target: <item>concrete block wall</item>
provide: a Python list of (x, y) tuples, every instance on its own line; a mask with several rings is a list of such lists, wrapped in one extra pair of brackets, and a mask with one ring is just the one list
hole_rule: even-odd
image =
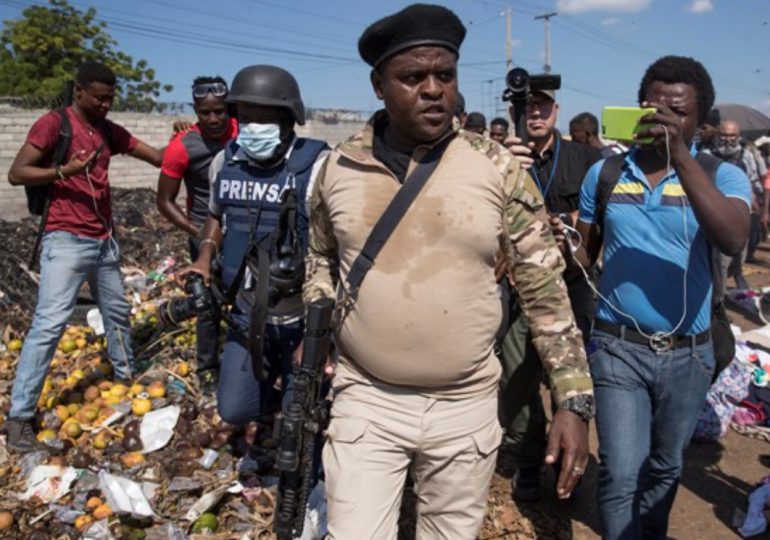
[[(25, 217), (27, 214), (25, 193), (22, 187), (11, 186), (7, 181), (7, 173), (16, 154), (22, 145), (31, 126), (46, 110), (26, 110), (11, 108), (0, 108), (0, 218), (8, 221)], [(108, 118), (123, 126), (140, 140), (157, 147), (162, 147), (166, 145), (172, 133), (173, 122), (180, 118), (193, 119), (189, 117), (136, 113), (120, 113), (112, 112)], [(116, 156), (110, 162), (110, 181), (113, 186), (126, 188), (155, 187), (158, 176), (158, 169), (135, 159), (125, 156)], [(361, 122), (344, 120), (334, 123), (310, 120), (303, 126), (298, 126), (297, 131), (300, 136), (318, 138), (326, 141), (332, 146), (356, 132), (363, 126)]]

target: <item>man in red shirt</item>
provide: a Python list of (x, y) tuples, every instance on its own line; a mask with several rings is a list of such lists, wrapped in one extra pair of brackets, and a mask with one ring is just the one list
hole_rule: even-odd
[[(156, 201), (158, 209), (170, 222), (189, 234), (190, 257), (192, 261), (197, 260), (199, 252), (199, 233), (208, 214), (210, 185), (209, 178), (209, 167), (215, 155), (224, 149), (226, 143), (237, 136), (238, 126), (236, 119), (229, 117), (226, 99), (228, 90), (225, 80), (220, 77), (197, 77), (193, 83), (193, 102), (198, 122), (172, 139), (164, 153), (158, 184)], [(197, 344), (197, 374), (204, 388), (215, 390), (218, 363), (219, 319), (199, 317), (196, 324)], [(183, 180), (187, 196), (186, 213), (175, 203)]]
[(129, 380), (132, 375), (133, 352), (130, 347), (130, 306), (126, 300), (120, 274), (119, 246), (114, 238), (108, 169), (111, 155), (127, 154), (159, 167), (163, 153), (138, 140), (122, 127), (106, 119), (115, 95), (116, 78), (111, 69), (101, 63), (91, 62), (81, 65), (76, 77), (74, 104), (65, 110), (72, 127), (71, 143), (62, 165), (53, 167), (52, 156), (59, 138), (61, 118), (55, 111), (47, 113), (35, 122), (7, 174), (11, 185), (36, 186), (50, 184), (52, 188), (50, 207), (42, 243), (39, 296), (33, 320), (23, 347), (12, 392), (11, 407), (5, 427), (8, 449), (19, 452), (33, 451), (37, 446), (32, 423), (36, 405), (55, 350), (74, 307), (82, 283), (87, 280), (101, 312), (108, 343), (108, 352), (117, 379)]

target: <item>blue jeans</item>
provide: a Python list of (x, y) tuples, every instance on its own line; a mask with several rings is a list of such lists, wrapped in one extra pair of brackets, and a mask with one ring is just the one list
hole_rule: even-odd
[[(218, 411), (223, 420), (232, 424), (245, 424), (277, 408), (280, 404), (287, 405), (290, 399), (293, 386), (293, 370), (292, 355), (302, 339), (304, 327), (302, 321), (287, 325), (266, 325), (263, 355), (264, 368), (268, 375), (267, 381), (259, 382), (254, 376), (250, 354), (235, 338), (232, 329), (229, 330), (223, 351), (217, 391), (217, 401)], [(282, 378), (283, 399), (275, 395), (273, 387), (279, 374)], [(246, 320), (236, 320), (248, 329)]]
[(119, 255), (117, 243), (108, 239), (102, 240), (79, 236), (63, 231), (54, 231), (45, 234), (42, 241), (41, 266), (38, 300), (32, 323), (23, 346), (12, 392), (10, 417), (24, 419), (32, 418), (47, 373), (56, 348), (74, 308), (83, 282), (87, 280), (92, 294), (97, 303), (102, 316), (108, 345), (108, 353), (113, 365), (116, 377), (130, 379), (133, 360), (130, 332), (130, 306), (125, 297), (120, 270)]
[(594, 329), (588, 348), (597, 409), (596, 419), (599, 442), (599, 476), (598, 499), (603, 540), (666, 539), (669, 518), (683, 465), (683, 453), (693, 433), (715, 366), (712, 342), (656, 353), (647, 346), (628, 342)]

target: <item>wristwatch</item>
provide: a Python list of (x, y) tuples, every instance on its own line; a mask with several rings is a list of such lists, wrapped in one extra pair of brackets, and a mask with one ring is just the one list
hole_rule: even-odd
[(587, 395), (583, 395), (573, 396), (561, 402), (558, 406), (558, 410), (567, 410), (579, 416), (583, 420), (587, 422), (591, 420), (594, 417), (596, 409), (595, 400), (593, 395)]

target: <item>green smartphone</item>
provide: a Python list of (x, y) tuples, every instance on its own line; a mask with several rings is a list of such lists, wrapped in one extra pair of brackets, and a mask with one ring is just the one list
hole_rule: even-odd
[(635, 139), (634, 135), (650, 126), (649, 125), (640, 123), (641, 118), (649, 114), (657, 112), (655, 108), (628, 107), (604, 107), (602, 114), (602, 136), (607, 139), (631, 143), (640, 143), (645, 144), (653, 142), (653, 138), (641, 139)]

